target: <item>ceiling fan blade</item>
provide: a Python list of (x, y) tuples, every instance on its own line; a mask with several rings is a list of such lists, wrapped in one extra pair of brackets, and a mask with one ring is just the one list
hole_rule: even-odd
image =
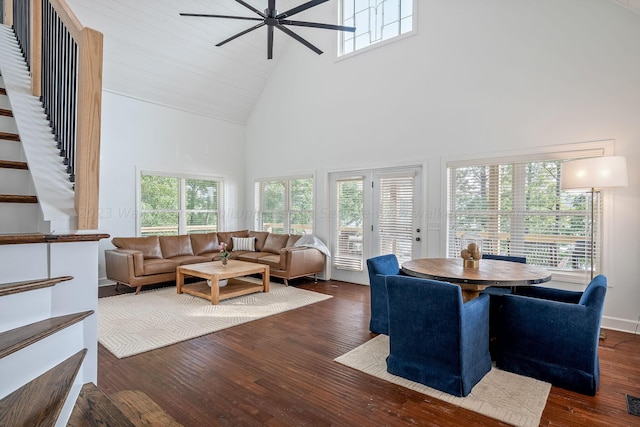
[(236, 1), (252, 11), (257, 14), (264, 18), (266, 18), (266, 15), (261, 11), (260, 11), (242, 0), (236, 0)]
[(267, 44), (268, 44), (267, 49), (268, 50), (267, 55), (267, 59), (272, 59), (273, 57), (274, 36), (274, 27), (272, 26), (268, 26), (267, 33), (268, 31)]
[(277, 15), (276, 18), (279, 19), (288, 17), (303, 11), (320, 4), (321, 4), (326, 2), (330, 0), (312, 0), (308, 2)]
[(288, 35), (304, 45), (318, 54), (322, 54), (323, 52), (315, 46), (307, 41), (306, 40), (287, 28), (279, 24), (276, 24), (275, 27), (276, 27)]
[(239, 37), (248, 33), (265, 25), (265, 24), (266, 23), (262, 22), (261, 23), (254, 26), (235, 35), (215, 45), (219, 47)]
[(342, 31), (355, 32), (356, 28), (352, 27), (342, 26), (329, 24), (309, 22), (302, 21), (280, 20), (280, 24), (298, 26), (318, 28), (336, 30)]
[(180, 13), (180, 16), (201, 17), (225, 18), (236, 19), (247, 20), (260, 21), (264, 21), (261, 18), (247, 17), (236, 16), (224, 15), (202, 14), (188, 13)]

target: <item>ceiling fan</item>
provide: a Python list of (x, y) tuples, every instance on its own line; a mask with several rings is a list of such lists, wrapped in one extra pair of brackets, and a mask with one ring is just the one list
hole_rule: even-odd
[(268, 0), (268, 8), (263, 12), (260, 11), (242, 0), (235, 0), (258, 15), (260, 17), (250, 17), (223, 15), (187, 13), (180, 13), (181, 16), (222, 18), (247, 20), (254, 21), (260, 21), (260, 23), (237, 34), (215, 45), (219, 47), (237, 38), (263, 26), (267, 25), (267, 59), (273, 59), (274, 28), (276, 28), (293, 38), (318, 54), (324, 53), (315, 46), (286, 27), (286, 25), (328, 29), (342, 31), (355, 32), (355, 27), (351, 27), (319, 23), (293, 20), (287, 19), (291, 16), (328, 1), (330, 0), (312, 0), (279, 14), (276, 9), (276, 0)]

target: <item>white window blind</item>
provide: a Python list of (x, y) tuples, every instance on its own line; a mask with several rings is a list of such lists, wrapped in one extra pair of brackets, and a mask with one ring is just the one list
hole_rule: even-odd
[(378, 219), (380, 254), (396, 254), (400, 263), (407, 261), (412, 259), (414, 216), (414, 174), (405, 174), (399, 175), (381, 176), (379, 180), (380, 200), (380, 210)]
[(364, 177), (355, 177), (337, 180), (337, 208), (336, 217), (337, 223), (335, 228), (336, 232), (335, 241), (338, 242), (337, 250), (333, 258), (333, 264), (335, 268), (344, 270), (357, 271), (362, 271), (364, 266), (363, 251), (364, 195)]
[[(560, 188), (560, 167), (562, 160), (556, 155), (540, 155), (540, 159), (528, 161), (485, 163), (479, 161), (475, 166), (468, 161), (461, 165), (450, 164), (448, 168), (448, 203), (447, 256), (458, 257), (462, 248), (461, 242), (470, 235), (481, 238), (484, 253), (518, 256), (525, 256), (528, 263), (576, 274), (590, 269), (591, 227), (591, 210), (590, 193), (563, 192)], [(596, 193), (594, 216), (594, 269), (596, 273), (601, 270), (602, 236), (601, 230), (602, 216), (602, 205)], [(571, 153), (564, 160), (602, 155), (602, 150)]]

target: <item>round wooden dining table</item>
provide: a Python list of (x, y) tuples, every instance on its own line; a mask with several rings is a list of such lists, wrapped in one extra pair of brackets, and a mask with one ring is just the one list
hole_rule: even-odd
[(462, 258), (427, 258), (408, 261), (402, 264), (402, 272), (412, 276), (448, 282), (461, 285), (464, 302), (479, 296), (480, 292), (490, 286), (503, 286), (507, 287), (526, 286), (547, 282), (551, 280), (551, 275), (545, 268), (522, 263), (498, 260), (481, 259), (478, 268), (464, 267)]

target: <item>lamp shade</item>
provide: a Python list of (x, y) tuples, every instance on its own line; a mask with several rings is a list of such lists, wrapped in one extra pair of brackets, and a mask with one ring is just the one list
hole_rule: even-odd
[(564, 162), (561, 165), (561, 190), (579, 190), (598, 189), (616, 187), (624, 187), (628, 186), (627, 168), (625, 157), (619, 156), (605, 156), (601, 157), (582, 159)]

